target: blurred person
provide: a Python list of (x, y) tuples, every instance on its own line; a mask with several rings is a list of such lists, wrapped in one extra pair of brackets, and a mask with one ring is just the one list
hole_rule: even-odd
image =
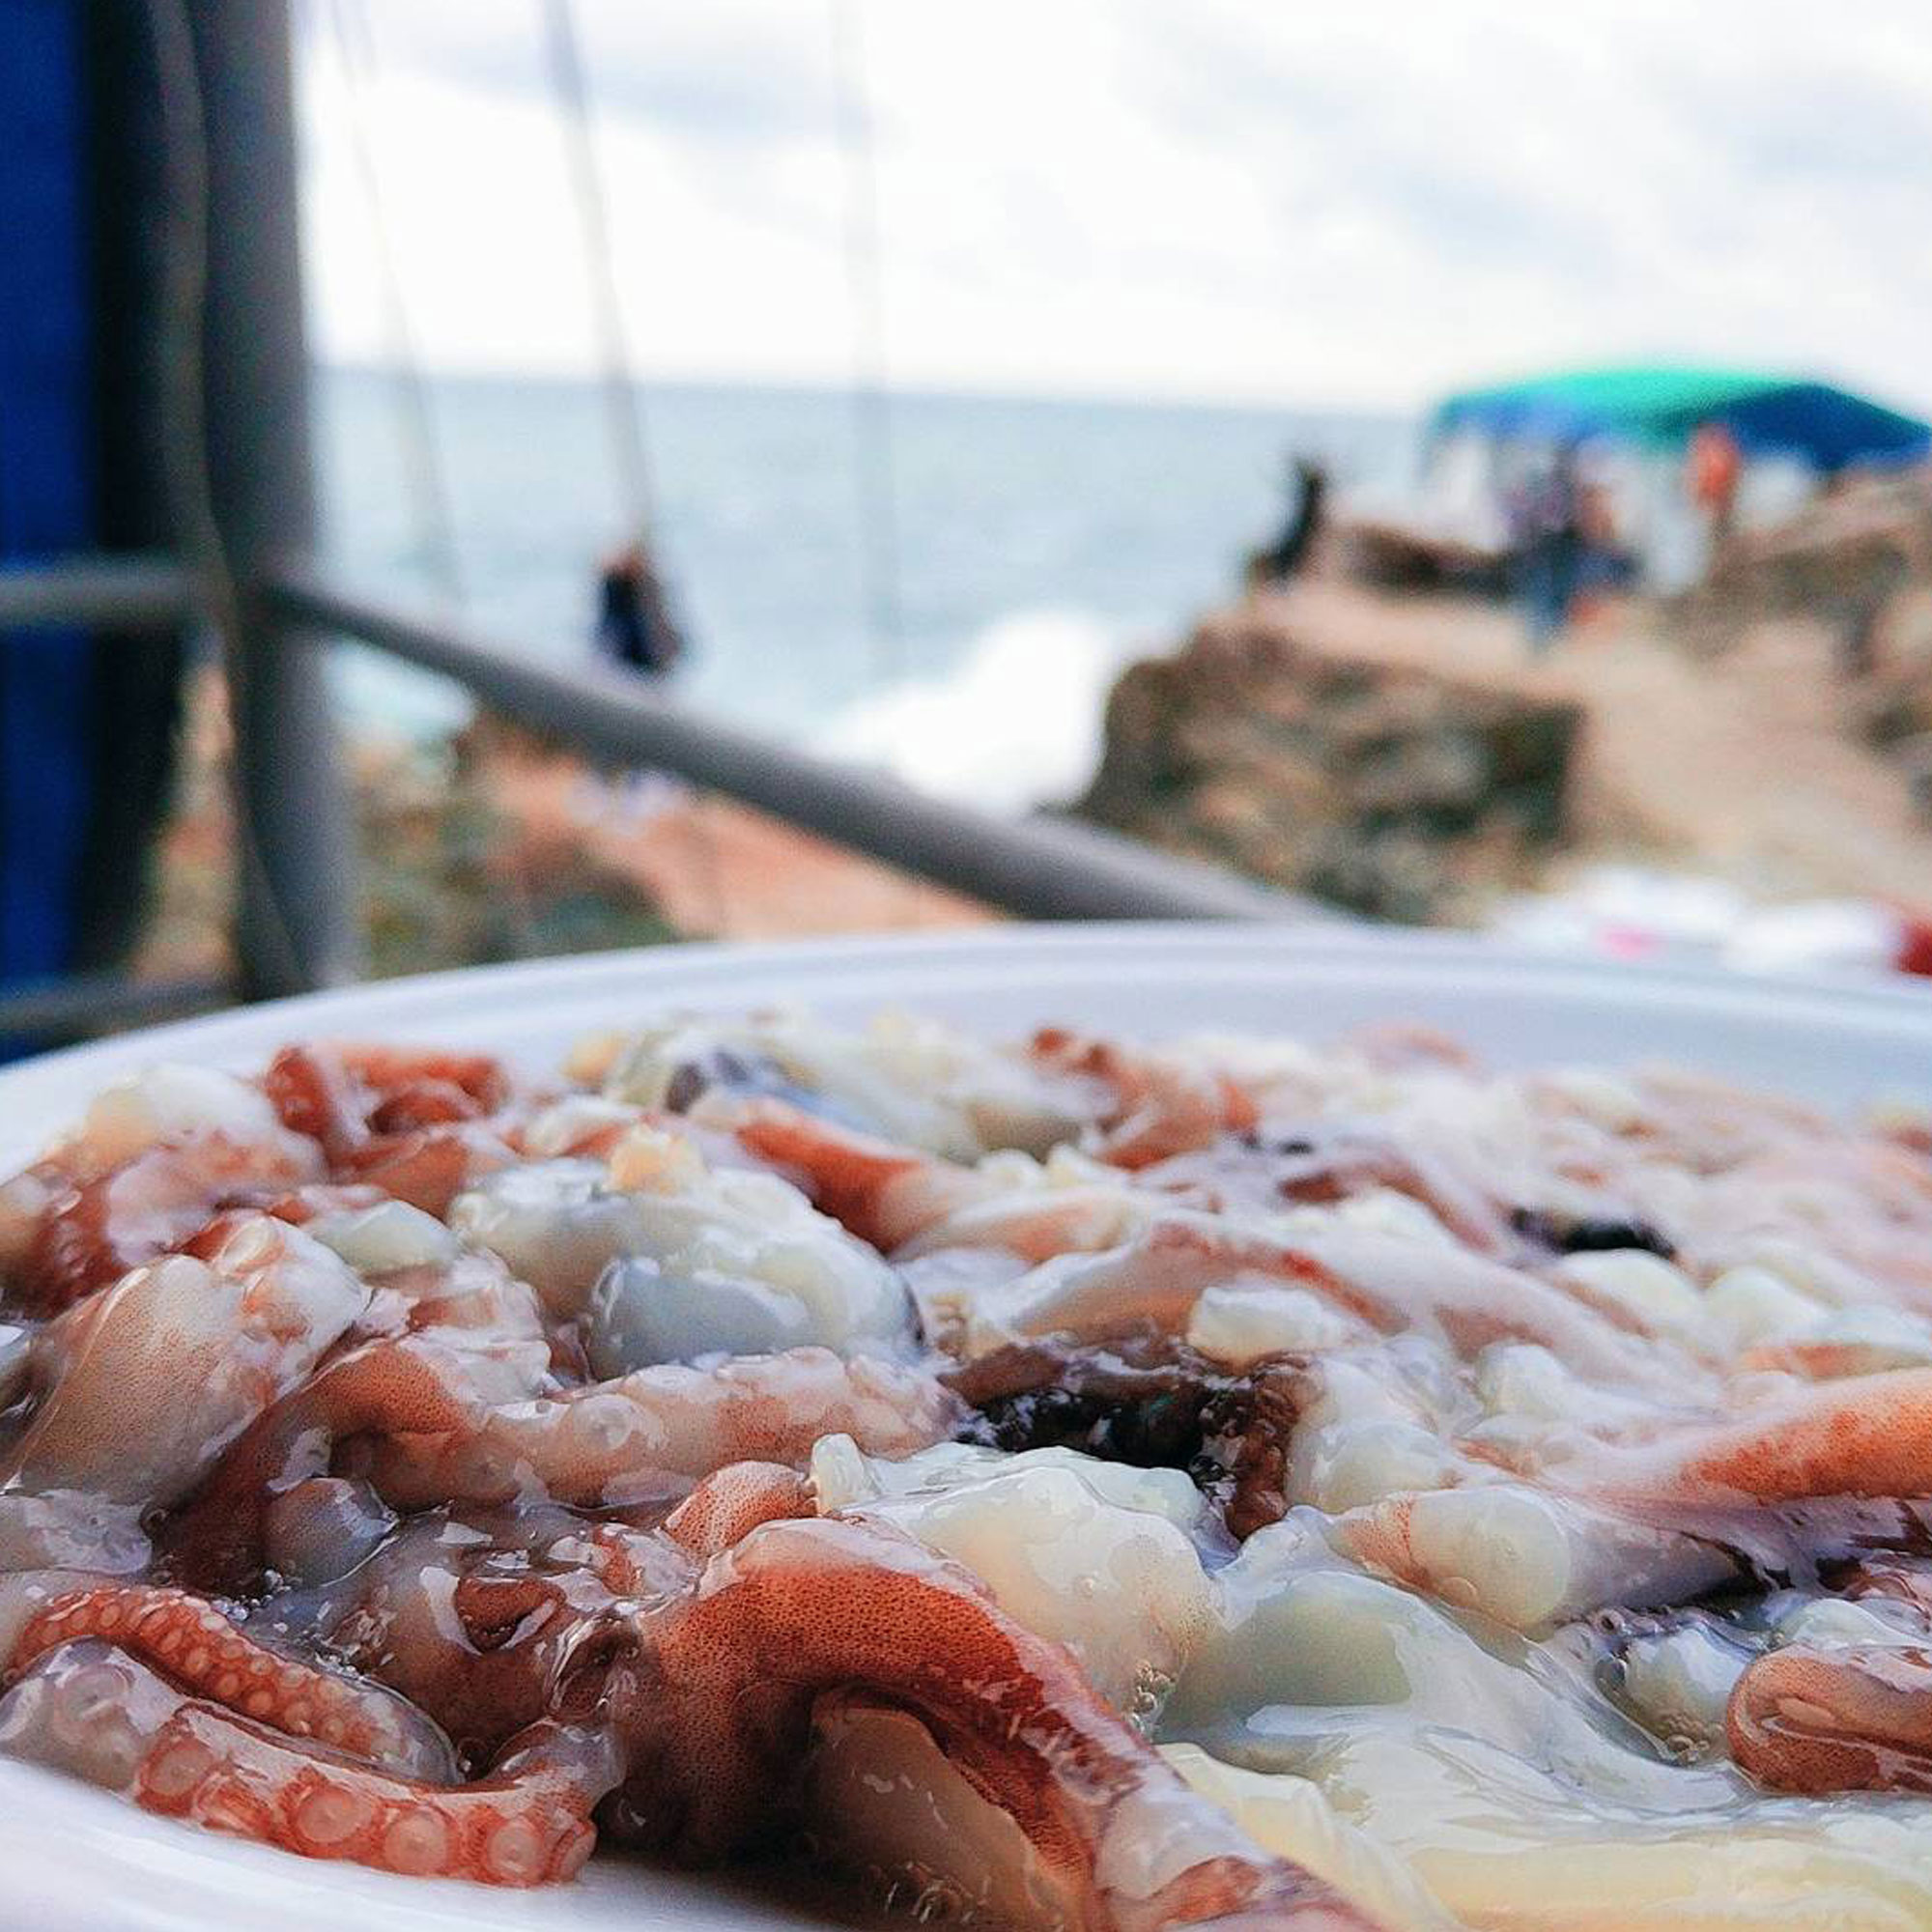
[(1290, 502), (1285, 521), (1272, 544), (1252, 554), (1248, 563), (1248, 582), (1257, 586), (1288, 581), (1301, 569), (1321, 526), (1331, 483), (1325, 464), (1314, 458), (1300, 454), (1292, 460), (1288, 472)]
[(1714, 420), (1701, 423), (1691, 438), (1687, 456), (1687, 476), (1690, 497), (1705, 518), (1709, 543), (1714, 554), (1728, 540), (1734, 529), (1737, 496), (1743, 469), (1742, 451), (1732, 432), (1723, 423)]
[(1590, 617), (1609, 600), (1634, 586), (1638, 574), (1637, 558), (1624, 537), (1615, 495), (1608, 481), (1600, 475), (1581, 477), (1577, 486), (1577, 562), (1569, 613), (1573, 620)]
[(1584, 548), (1576, 449), (1566, 446), (1546, 465), (1527, 473), (1506, 495), (1504, 506), (1516, 581), (1522, 604), (1532, 657), (1544, 655), (1567, 623), (1577, 587)]
[[(594, 643), (601, 656), (654, 685), (661, 685), (686, 655), (686, 642), (645, 542), (638, 539), (614, 551), (600, 567)], [(587, 773), (575, 790), (574, 809), (582, 823), (615, 820), (638, 830), (688, 796), (685, 788), (668, 775), (647, 769), (605, 768), (601, 784)]]
[(594, 634), (598, 649), (609, 660), (654, 681), (666, 677), (685, 656), (685, 641), (646, 546), (641, 540), (626, 545), (609, 556), (599, 571), (599, 606)]

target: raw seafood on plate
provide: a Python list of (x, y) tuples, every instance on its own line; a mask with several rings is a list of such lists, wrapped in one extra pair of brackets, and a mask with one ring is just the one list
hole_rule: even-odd
[(1005, 1049), (895, 1016), (855, 1036), (771, 1014), (674, 1021), (586, 1041), (557, 1077), (532, 1077), (489, 1055), (329, 1042), (288, 1047), (256, 1078), (176, 1065), (114, 1086), (0, 1194), (0, 1747), (204, 1827), (398, 1872), (526, 1886), (569, 1879), (600, 1841), (688, 1863), (810, 1861), (920, 1914), (1027, 1927), (1922, 1927), (1932, 1912), (1932, 1146), (1922, 1119), (1844, 1122), (1682, 1072), (1561, 1069), (1498, 1077), (1424, 1029), (1390, 1029), (1326, 1045), (1231, 1037), (1144, 1046), (1053, 1028)]

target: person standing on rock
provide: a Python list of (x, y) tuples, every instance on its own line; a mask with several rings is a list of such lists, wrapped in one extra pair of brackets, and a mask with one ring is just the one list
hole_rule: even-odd
[(1321, 529), (1329, 487), (1327, 468), (1317, 459), (1299, 455), (1293, 459), (1288, 475), (1292, 500), (1283, 526), (1272, 545), (1252, 554), (1247, 567), (1250, 584), (1260, 586), (1288, 581), (1301, 568)]
[(1510, 494), (1506, 504), (1517, 584), (1522, 603), (1532, 657), (1544, 655), (1566, 625), (1577, 586), (1584, 547), (1576, 450), (1566, 447), (1543, 469), (1530, 475)]
[(667, 676), (684, 655), (686, 645), (645, 545), (640, 540), (625, 546), (607, 559), (600, 572), (595, 641), (601, 653), (613, 662), (653, 680)]
[(1743, 455), (1735, 437), (1724, 423), (1713, 419), (1700, 425), (1691, 438), (1686, 462), (1690, 495), (1705, 518), (1709, 547), (1714, 557), (1729, 540), (1735, 527), (1737, 497), (1743, 469)]
[[(656, 686), (661, 686), (685, 654), (685, 641), (644, 542), (638, 540), (614, 552), (600, 568), (593, 642), (600, 656)], [(588, 773), (578, 786), (577, 811), (585, 824), (615, 818), (638, 829), (687, 795), (683, 787), (668, 774), (619, 765), (604, 771), (601, 784)]]

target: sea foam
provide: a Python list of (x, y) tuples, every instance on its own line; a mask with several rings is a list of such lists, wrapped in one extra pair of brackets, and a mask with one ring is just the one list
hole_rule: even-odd
[(1130, 636), (1077, 611), (1042, 610), (1014, 613), (983, 629), (952, 670), (934, 678), (910, 681), (860, 699), (823, 727), (814, 748), (826, 755), (888, 771), (934, 796), (1004, 812), (1069, 799), (1083, 790), (1097, 761), (1107, 692), (1120, 667), (1141, 647)]

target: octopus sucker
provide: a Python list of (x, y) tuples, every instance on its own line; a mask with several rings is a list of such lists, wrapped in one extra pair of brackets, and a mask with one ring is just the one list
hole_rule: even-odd
[(165, 1067), (111, 1089), (0, 1192), (0, 1749), (165, 1816), (318, 1860), (519, 1888), (566, 1883), (593, 1857), (813, 1864), (863, 1898), (1016, 1932), (1155, 1932), (1193, 1924), (1330, 1932), (1678, 1932), (1817, 1924), (1909, 1932), (1932, 1922), (1932, 1174), (1925, 1137), (1669, 1072), (1581, 1066), (1493, 1072), (1424, 1031), (1331, 1042), (1212, 1036), (1160, 1044), (1055, 1026), (1005, 1047), (901, 1015), (845, 1035), (797, 1013), (658, 1018), (586, 1047), (549, 1084), (492, 1054), (355, 1042), (289, 1046), (262, 1074)]
[(341, 1747), (357, 1756), (403, 1771), (420, 1773), (448, 1767), (447, 1748), (439, 1735), (397, 1697), (374, 1696), (353, 1680), (288, 1660), (267, 1650), (188, 1592), (132, 1585), (116, 1585), (56, 1597), (23, 1627), (5, 1664), (4, 1679), (10, 1683), (45, 1652), (62, 1644), (99, 1637), (156, 1665), (185, 1690), (286, 1731), (292, 1711), (300, 1715), (305, 1732), (322, 1719), (333, 1725)]
[(419, 1781), (347, 1763), (326, 1763), (247, 1721), (191, 1703), (183, 1706), (157, 1739), (136, 1779), (132, 1796), (144, 1808), (263, 1840), (308, 1858), (353, 1861), (410, 1876), (466, 1878), (497, 1885), (527, 1887), (565, 1879), (581, 1867), (592, 1841), (589, 1818), (612, 1773), (607, 1753), (591, 1752), (548, 1762), (530, 1752), (516, 1770), (454, 1787)]

